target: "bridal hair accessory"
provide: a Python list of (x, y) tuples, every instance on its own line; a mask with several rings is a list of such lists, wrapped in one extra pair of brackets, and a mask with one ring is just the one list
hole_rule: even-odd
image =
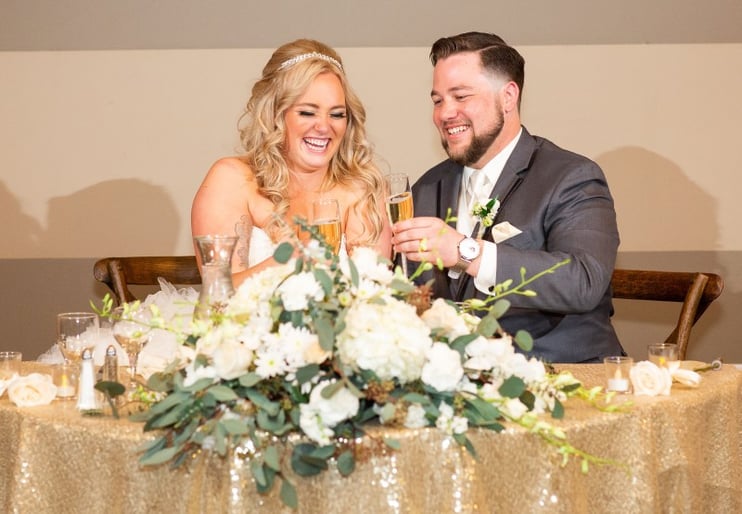
[(312, 52), (310, 53), (300, 54), (281, 63), (278, 69), (279, 70), (285, 69), (290, 67), (297, 63), (305, 60), (311, 58), (316, 58), (324, 60), (333, 64), (341, 71), (343, 71), (343, 67), (338, 60), (334, 58), (324, 54), (316, 52)]

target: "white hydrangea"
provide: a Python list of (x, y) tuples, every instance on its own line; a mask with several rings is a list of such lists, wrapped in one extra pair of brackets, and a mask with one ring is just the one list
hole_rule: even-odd
[(418, 404), (411, 404), (407, 409), (406, 418), (405, 416), (404, 426), (411, 429), (424, 427), (428, 425), (428, 421), (426, 417), (424, 408)]
[(459, 352), (450, 348), (447, 344), (439, 342), (435, 342), (427, 353), (427, 361), (423, 367), (421, 377), (423, 382), (441, 392), (448, 391), (454, 391), (462, 378), (464, 373)]
[(308, 272), (302, 272), (290, 276), (278, 287), (277, 291), (280, 296), (282, 302), (285, 310), (290, 311), (302, 311), (308, 308), (310, 300), (321, 301), (324, 297), (324, 291), (321, 285), (315, 278), (313, 274)]
[(465, 433), (468, 429), (468, 422), (467, 418), (455, 415), (452, 407), (444, 402), (439, 405), (439, 416), (436, 421), (436, 427), (440, 430), (450, 435), (455, 434), (460, 434)]
[(397, 379), (403, 384), (420, 378), (426, 355), (432, 344), (428, 328), (417, 315), (414, 307), (407, 303), (391, 298), (382, 303), (357, 303), (348, 309), (345, 320), (345, 329), (338, 335), (336, 343), (338, 354), (343, 363), (356, 370), (361, 369), (371, 370), (382, 380)]

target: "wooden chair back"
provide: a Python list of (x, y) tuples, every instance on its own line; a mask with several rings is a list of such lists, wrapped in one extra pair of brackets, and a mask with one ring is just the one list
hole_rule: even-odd
[(723, 281), (720, 275), (712, 273), (619, 269), (615, 269), (611, 281), (613, 298), (673, 302), (683, 303), (676, 326), (665, 342), (678, 344), (679, 359), (685, 359), (692, 327), (715, 299), (719, 297), (723, 289)]
[(100, 259), (95, 263), (93, 272), (95, 279), (107, 285), (119, 305), (123, 302), (130, 302), (137, 299), (129, 289), (129, 285), (158, 285), (158, 278), (162, 278), (175, 285), (196, 285), (201, 283), (201, 278), (195, 256), (141, 256), (139, 257), (112, 257)]

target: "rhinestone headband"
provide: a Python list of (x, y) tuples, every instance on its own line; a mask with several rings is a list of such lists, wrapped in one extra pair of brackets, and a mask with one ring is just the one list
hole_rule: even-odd
[(316, 52), (312, 52), (299, 55), (282, 62), (278, 69), (279, 70), (285, 69), (290, 67), (297, 63), (305, 60), (311, 58), (316, 58), (324, 60), (331, 63), (337, 67), (341, 71), (343, 71), (343, 68), (339, 61), (334, 58), (324, 54)]

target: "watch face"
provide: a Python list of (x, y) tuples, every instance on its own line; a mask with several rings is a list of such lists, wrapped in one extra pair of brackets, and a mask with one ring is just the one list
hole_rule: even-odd
[(461, 256), (466, 259), (471, 261), (472, 260), (479, 256), (480, 251), (480, 247), (478, 242), (471, 238), (466, 238), (459, 243), (459, 251)]

